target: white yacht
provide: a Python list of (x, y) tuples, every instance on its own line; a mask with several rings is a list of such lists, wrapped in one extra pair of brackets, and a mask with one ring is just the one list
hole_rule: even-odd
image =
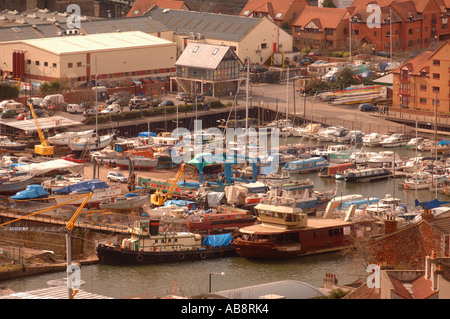
[(408, 142), (403, 134), (392, 134), (391, 136), (385, 139), (380, 143), (382, 147), (389, 148), (397, 147), (406, 145), (407, 143)]

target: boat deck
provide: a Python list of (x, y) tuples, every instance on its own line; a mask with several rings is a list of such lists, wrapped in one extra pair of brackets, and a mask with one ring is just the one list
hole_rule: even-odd
[(245, 227), (240, 229), (241, 233), (256, 234), (280, 234), (286, 232), (296, 232), (299, 230), (317, 229), (324, 228), (332, 227), (347, 226), (353, 224), (352, 222), (348, 222), (338, 219), (309, 218), (308, 218), (307, 222), (308, 226), (304, 228), (287, 229), (282, 225), (276, 226), (278, 225), (258, 224), (254, 225)]

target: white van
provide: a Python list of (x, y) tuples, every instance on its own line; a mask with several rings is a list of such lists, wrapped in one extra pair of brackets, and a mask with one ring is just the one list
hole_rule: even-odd
[(40, 104), (41, 107), (47, 107), (51, 105), (56, 105), (64, 103), (64, 96), (61, 94), (52, 94), (54, 95), (49, 95), (45, 96), (43, 100)]
[(100, 112), (101, 115), (107, 114), (120, 113), (121, 111), (120, 107), (116, 104), (111, 104), (105, 109)]
[(3, 111), (12, 109), (16, 111), (17, 113), (21, 113), (26, 112), (26, 108), (25, 107), (22, 103), (16, 102), (11, 102), (6, 104), (5, 104), (2, 110)]
[(43, 100), (43, 98), (39, 97), (30, 97), (32, 98), (28, 98), (27, 103), (27, 105), (33, 104), (32, 105), (34, 108), (39, 107)]
[(83, 113), (84, 111), (84, 107), (82, 105), (76, 104), (68, 104), (67, 107), (67, 112), (70, 113), (74, 114), (77, 113)]

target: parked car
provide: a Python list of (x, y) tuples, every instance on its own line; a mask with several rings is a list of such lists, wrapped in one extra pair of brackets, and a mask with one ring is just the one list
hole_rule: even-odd
[(377, 51), (379, 52), (375, 52), (375, 55), (382, 57), (390, 58), (390, 53), (385, 51)]
[(17, 115), (17, 120), (25, 120), (27, 115), (26, 113), (21, 113)]
[(114, 182), (127, 183), (129, 179), (120, 172), (116, 172), (112, 171), (107, 174), (108, 183), (109, 182)]
[(96, 111), (96, 110), (91, 108), (89, 109), (85, 109), (85, 111), (83, 113), (85, 117), (94, 116), (95, 116), (97, 112)]
[(16, 110), (14, 109), (7, 109), (3, 111), (0, 114), (0, 118), (12, 118), (17, 117), (18, 114)]
[(151, 100), (150, 105), (151, 106), (155, 107), (159, 105), (162, 101), (161, 99), (155, 98)]
[(363, 103), (358, 106), (358, 107), (360, 111), (378, 111), (378, 107), (372, 104), (368, 103)]
[(163, 100), (162, 102), (157, 105), (161, 107), (166, 106), (173, 106), (175, 105), (173, 101), (171, 100)]

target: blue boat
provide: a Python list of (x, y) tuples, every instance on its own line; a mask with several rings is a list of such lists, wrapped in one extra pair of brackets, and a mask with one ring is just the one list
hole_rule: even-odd
[(284, 170), (294, 173), (304, 173), (314, 171), (320, 171), (321, 168), (329, 165), (328, 161), (325, 159), (321, 157), (312, 157), (314, 158), (303, 159), (287, 162), (284, 167)]

